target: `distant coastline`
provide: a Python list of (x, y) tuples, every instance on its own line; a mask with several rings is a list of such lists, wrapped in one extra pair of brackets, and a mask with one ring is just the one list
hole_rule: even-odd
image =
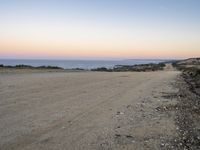
[(31, 66), (32, 68), (36, 68), (42, 66), (54, 66), (65, 69), (82, 68), (80, 69), (88, 70), (105, 67), (103, 68), (111, 69), (115, 67), (116, 66), (121, 65), (128, 66), (144, 64), (156, 64), (167, 61), (169, 60), (153, 59), (135, 59), (117, 60), (47, 60), (37, 59), (39, 60), (33, 59), (0, 59), (0, 64), (2, 64), (4, 66), (19, 66), (17, 65)]

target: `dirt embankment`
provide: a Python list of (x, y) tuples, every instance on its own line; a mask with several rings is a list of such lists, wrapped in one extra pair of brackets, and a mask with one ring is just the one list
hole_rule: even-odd
[(174, 142), (179, 149), (200, 149), (200, 99), (198, 87), (199, 77), (196, 77), (200, 75), (194, 75), (195, 72), (190, 70), (188, 73), (188, 71), (184, 71), (180, 77), (177, 84), (179, 88), (178, 97), (178, 102), (176, 112), (176, 123), (178, 128), (177, 129), (179, 135), (177, 139), (174, 140)]
[(177, 128), (177, 132), (178, 136), (175, 137), (170, 143), (174, 148), (182, 150), (182, 149), (186, 150), (193, 149), (195, 150), (200, 149), (200, 75), (199, 64), (195, 63), (192, 67), (188, 67), (188, 63), (186, 65), (184, 60), (184, 66), (181, 62), (173, 64), (176, 68), (182, 71), (182, 73), (177, 80), (177, 82), (176, 86), (179, 90), (179, 91), (175, 96), (177, 100), (177, 104), (172, 106), (174, 107), (175, 113), (175, 121)]

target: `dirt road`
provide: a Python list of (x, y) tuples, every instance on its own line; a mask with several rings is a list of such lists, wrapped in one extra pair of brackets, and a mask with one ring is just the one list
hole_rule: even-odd
[(173, 85), (179, 72), (175, 71), (159, 71), (161, 72), (133, 73), (129, 72), (123, 73), (98, 73), (94, 72), (64, 73), (44, 73), (0, 74), (0, 149), (7, 150), (15, 149), (20, 150), (26, 149), (29, 150), (44, 149), (48, 150), (55, 149), (73, 150), (108, 149), (159, 149), (169, 147), (168, 143), (176, 134), (176, 127), (174, 121), (173, 110), (167, 113), (160, 110), (166, 106), (176, 103), (176, 99), (168, 97), (178, 91)]

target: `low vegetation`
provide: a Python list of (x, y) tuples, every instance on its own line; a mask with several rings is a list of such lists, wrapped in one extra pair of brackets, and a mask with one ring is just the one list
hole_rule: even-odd
[(182, 76), (187, 83), (190, 87), (190, 90), (196, 94), (200, 95), (200, 69), (199, 65), (200, 67), (200, 61), (199, 63), (200, 59), (199, 58), (195, 58), (193, 59), (189, 59), (181, 61), (180, 61), (173, 63), (173, 66), (177, 68), (178, 70), (182, 71)]
[(40, 66), (36, 67), (28, 65), (17, 65), (13, 66), (0, 64), (0, 68), (4, 68), (7, 69), (5, 68), (10, 69), (63, 69), (63, 68), (55, 66)]
[(95, 71), (106, 72), (113, 72), (113, 69), (109, 69), (105, 67), (99, 67), (101, 68), (97, 68), (91, 69), (91, 71)]
[(138, 72), (153, 71), (163, 70), (165, 66), (165, 64), (164, 63), (161, 63), (157, 64), (148, 64), (132, 65), (118, 65), (111, 69), (110, 69), (103, 67), (101, 68), (91, 69), (91, 71), (97, 71), (112, 72), (125, 72), (129, 71)]

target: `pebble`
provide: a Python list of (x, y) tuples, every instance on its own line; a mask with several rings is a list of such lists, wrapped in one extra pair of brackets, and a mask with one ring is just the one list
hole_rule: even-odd
[(165, 144), (163, 143), (161, 143), (161, 146), (165, 146)]
[(117, 115), (123, 115), (124, 113), (119, 111), (118, 110)]

